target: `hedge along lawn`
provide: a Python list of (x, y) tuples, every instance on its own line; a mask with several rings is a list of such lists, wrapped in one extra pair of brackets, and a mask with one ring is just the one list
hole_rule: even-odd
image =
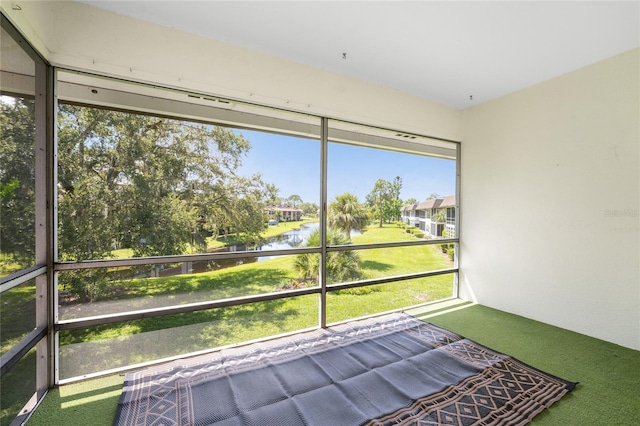
[[(292, 331), (317, 325), (318, 297), (312, 295), (247, 305), (139, 320), (60, 333), (60, 345), (119, 338), (134, 334), (172, 329), (174, 336), (183, 336), (178, 326), (198, 333), (189, 333), (190, 344), (182, 343), (199, 349), (224, 345), (286, 331)], [(297, 277), (292, 265), (295, 256), (286, 256), (210, 272), (172, 277), (131, 280), (127, 283), (128, 291), (122, 298), (140, 298), (197, 293), (203, 301), (271, 292), (288, 280)], [(329, 322), (402, 307), (452, 296), (452, 275), (446, 275), (332, 292), (328, 296)], [(451, 267), (451, 263), (445, 259), (436, 245), (359, 251), (363, 276), (368, 279)], [(353, 243), (405, 241), (409, 238), (403, 230), (392, 224), (381, 228), (372, 227), (361, 235), (353, 238)], [(158, 358), (149, 354), (149, 359)]]

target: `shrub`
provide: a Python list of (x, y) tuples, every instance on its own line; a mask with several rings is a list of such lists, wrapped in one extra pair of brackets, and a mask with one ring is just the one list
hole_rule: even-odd
[(106, 299), (110, 296), (108, 280), (108, 273), (105, 269), (86, 270), (80, 270), (74, 271), (70, 271), (60, 275), (59, 280), (60, 287), (63, 291), (63, 298), (71, 300), (77, 300), (83, 303), (90, 302), (94, 302), (102, 299)]
[[(360, 262), (360, 255), (355, 251), (348, 250), (342, 251), (331, 252), (327, 254), (326, 264), (327, 282), (331, 284), (337, 282), (357, 280), (361, 277)], [(305, 254), (297, 255), (294, 261), (294, 267), (297, 271), (299, 275), (299, 279), (306, 282), (311, 281), (316, 281), (319, 273), (319, 254), (315, 253)], [(327, 231), (327, 244), (333, 246), (346, 245), (350, 243), (350, 239), (344, 236), (341, 232), (331, 229)], [(315, 230), (309, 237), (306, 245), (310, 247), (315, 247), (319, 246), (319, 231)]]
[(355, 295), (360, 296), (369, 294), (381, 291), (378, 286), (368, 286), (358, 287), (340, 290), (336, 291), (336, 294), (341, 295)]
[(445, 244), (441, 244), (439, 245), (442, 252), (443, 253), (445, 254), (449, 252), (448, 251), (452, 246), (453, 245), (447, 243)]
[(291, 290), (304, 288), (310, 286), (308, 285), (313, 285), (313, 283), (309, 284), (301, 280), (291, 279), (284, 279), (286, 280), (282, 280), (275, 290), (278, 291)]
[(447, 250), (447, 254), (449, 258), (449, 260), (453, 261), (454, 260), (455, 252), (455, 248), (453, 247), (451, 247)]

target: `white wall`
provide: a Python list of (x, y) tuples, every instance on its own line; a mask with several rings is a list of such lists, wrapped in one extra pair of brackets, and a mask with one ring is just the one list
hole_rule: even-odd
[(463, 204), (461, 262), (464, 272), (461, 277), (463, 295), (480, 303), (640, 350), (640, 165), (639, 48), (623, 54), (465, 111), (465, 134), (462, 149), (462, 200)]
[(32, 44), (44, 54), (53, 65), (101, 73), (136, 81), (153, 82), (166, 86), (180, 88), (308, 113), (353, 121), (453, 140), (460, 140), (462, 136), (462, 115), (460, 111), (402, 92), (214, 40), (119, 15), (76, 2), (44, 2), (40, 1), (20, 2), (21, 10), (13, 10), (10, 1), (0, 0), (0, 7), (23, 32)]

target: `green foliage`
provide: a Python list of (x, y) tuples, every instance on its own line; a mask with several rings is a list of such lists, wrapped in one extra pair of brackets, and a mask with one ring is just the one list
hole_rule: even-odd
[(8, 273), (33, 265), (35, 261), (35, 145), (35, 106), (33, 100), (12, 97), (12, 102), (0, 102), (0, 212), (0, 245), (3, 255), (0, 259), (0, 269)]
[(447, 253), (449, 260), (453, 261), (455, 256), (455, 248), (452, 246), (448, 248)]
[(260, 176), (240, 176), (235, 173), (250, 148), (249, 142), (241, 136), (226, 128), (136, 114), (62, 104), (59, 115), (60, 246), (61, 256), (66, 260), (93, 259), (108, 256), (113, 249), (131, 248), (136, 256), (183, 254), (188, 246), (204, 252), (208, 236), (234, 232), (240, 239), (255, 240), (264, 229), (265, 216), (263, 212), (265, 201), (278, 189), (263, 182)]
[(418, 204), (418, 200), (414, 198), (410, 198), (406, 200), (405, 201), (403, 204), (405, 206), (411, 205)]
[(9, 426), (16, 423), (12, 422), (32, 396), (36, 388), (36, 364), (37, 360), (35, 347), (27, 353), (18, 363), (4, 374), (0, 379), (1, 398), (0, 411), (0, 426)]
[(342, 231), (349, 241), (351, 230), (354, 229), (361, 231), (366, 227), (369, 219), (366, 209), (358, 200), (356, 196), (350, 193), (345, 193), (335, 197), (335, 200), (329, 204), (328, 211), (328, 221), (329, 227)]
[(26, 266), (18, 259), (16, 257), (13, 253), (8, 254), (6, 253), (0, 252), (0, 276), (6, 276), (21, 269), (22, 267)]
[(379, 227), (382, 227), (383, 222), (390, 222), (399, 218), (401, 214), (402, 203), (400, 199), (400, 193), (402, 186), (402, 179), (398, 176), (391, 182), (387, 181), (383, 179), (379, 179), (375, 182), (374, 187), (371, 192), (367, 195), (366, 199), (367, 203), (372, 209), (374, 218), (379, 220)]
[(6, 183), (0, 184), (0, 195), (1, 201), (6, 203), (16, 198), (16, 193), (20, 186), (20, 181), (14, 178), (10, 180)]
[(369, 286), (357, 287), (340, 290), (334, 293), (337, 295), (343, 295), (362, 296), (369, 295), (376, 292), (380, 292), (381, 290), (380, 285), (371, 285)]
[(441, 209), (436, 212), (436, 213), (432, 215), (431, 219), (433, 222), (440, 223), (445, 223), (446, 221), (446, 209)]
[[(448, 255), (451, 260), (453, 260), (453, 251), (455, 247), (456, 246), (452, 243), (447, 243), (443, 244), (438, 245), (443, 253)], [(447, 238), (447, 232), (445, 228), (442, 232), (442, 236), (443, 238)], [(444, 211), (445, 210), (441, 210), (439, 213)]]
[(405, 229), (405, 232), (410, 234), (419, 238), (423, 238), (425, 235), (425, 233), (418, 228), (413, 226), (406, 226), (402, 228)]
[(291, 194), (287, 199), (288, 203), (292, 208), (296, 208), (298, 204), (302, 203), (303, 202), (302, 198), (299, 195), (295, 194)]
[(431, 193), (426, 199), (426, 201), (428, 201), (434, 199), (442, 198), (439, 194), (435, 193)]
[[(331, 252), (327, 254), (326, 263), (327, 283), (333, 283), (356, 280), (361, 277), (360, 262), (360, 257), (356, 251), (341, 251)], [(295, 256), (294, 267), (301, 280), (313, 282), (317, 282), (319, 276), (320, 264), (320, 258), (318, 254), (303, 254)], [(350, 244), (350, 240), (340, 232), (329, 228), (326, 236), (328, 246), (335, 246)], [(320, 235), (318, 229), (310, 235), (306, 245), (310, 247), (315, 247), (319, 246), (320, 240)]]
[[(278, 191), (274, 185), (264, 183), (259, 175), (242, 177), (236, 173), (250, 147), (249, 141), (229, 129), (213, 126), (132, 113), (61, 104), (58, 117), (59, 159), (59, 212), (58, 216), (59, 250), (61, 260), (80, 260), (110, 257), (113, 250), (129, 249), (134, 256), (153, 256), (183, 254), (188, 251), (206, 251), (210, 236), (233, 233), (237, 242), (258, 241), (265, 228), (264, 205)], [(105, 289), (101, 277), (95, 277), (85, 288), (69, 274), (63, 274), (61, 285), (81, 300), (96, 300)]]
[[(187, 300), (213, 300), (266, 293), (285, 288), (301, 288), (318, 283), (299, 278), (299, 273), (294, 268), (295, 256), (286, 256), (203, 273), (156, 278), (135, 278), (133, 273), (128, 280), (113, 275), (105, 294), (109, 295), (105, 300), (121, 300), (123, 304), (130, 300), (140, 309), (158, 298), (167, 297), (177, 304)], [(436, 277), (350, 289), (329, 293), (331, 322), (362, 315), (371, 312), (378, 312), (451, 296), (451, 277), (447, 275)], [(365, 250), (361, 252), (359, 266), (361, 278), (369, 279), (450, 267), (448, 261), (432, 246), (406, 247)], [(62, 345), (115, 338), (145, 331), (159, 330), (216, 319), (221, 315), (231, 322), (236, 322), (237, 310), (225, 310), (223, 315), (216, 309), (206, 312), (140, 320), (127, 323), (114, 324), (61, 333), (60, 340)], [(396, 227), (386, 225), (382, 228), (373, 227), (363, 234), (354, 237), (353, 244), (363, 244), (382, 242), (407, 241), (407, 235)], [(317, 306), (317, 296), (306, 299), (298, 297), (286, 301), (287, 308), (279, 312), (312, 312)], [(217, 333), (211, 333), (211, 346), (241, 341), (246, 335), (242, 329), (236, 329), (233, 335), (221, 340)], [(303, 328), (298, 322), (292, 329)], [(246, 320), (252, 324), (256, 322), (254, 318)], [(81, 274), (91, 274), (88, 269)], [(149, 359), (153, 359), (154, 354), (149, 354)]]
[(263, 232), (268, 227), (265, 223), (267, 218), (264, 212), (263, 204), (260, 199), (258, 194), (247, 194), (245, 197), (234, 200), (233, 206), (234, 218), (234, 224), (233, 229), (236, 230), (236, 237), (243, 243), (253, 243), (261, 240), (261, 236)]
[(276, 291), (281, 291), (299, 289), (307, 287), (314, 285), (313, 282), (295, 279), (285, 279), (276, 287)]
[(319, 211), (319, 207), (316, 203), (304, 202), (297, 206), (303, 211), (303, 215), (307, 217), (318, 217)]
[(0, 297), (1, 301), (0, 306), (0, 355), (4, 354), (29, 333), (34, 327), (36, 316), (36, 290), (34, 281), (30, 281), (3, 292)]
[(60, 298), (65, 300), (66, 304), (72, 301), (77, 301), (83, 303), (90, 302), (94, 302), (109, 296), (109, 290), (114, 285), (109, 280), (108, 271), (101, 269), (91, 269), (86, 271), (80, 270), (72, 270), (59, 275), (59, 286), (61, 290)]

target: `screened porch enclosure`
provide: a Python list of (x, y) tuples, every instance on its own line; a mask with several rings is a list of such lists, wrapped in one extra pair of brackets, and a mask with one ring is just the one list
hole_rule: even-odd
[[(453, 238), (432, 238), (402, 224), (400, 209), (407, 198), (426, 198), (431, 192), (459, 193), (460, 146), (457, 142), (254, 104), (203, 93), (189, 92), (50, 67), (2, 16), (2, 143), (3, 149), (1, 262), (2, 319), (2, 389), (15, 388), (20, 392), (2, 393), (2, 425), (23, 420), (52, 386), (124, 371), (251, 341), (257, 341), (457, 297), (459, 229)], [(282, 208), (301, 212), (301, 217), (277, 217)], [(459, 207), (456, 203), (452, 222), (457, 228)]]

